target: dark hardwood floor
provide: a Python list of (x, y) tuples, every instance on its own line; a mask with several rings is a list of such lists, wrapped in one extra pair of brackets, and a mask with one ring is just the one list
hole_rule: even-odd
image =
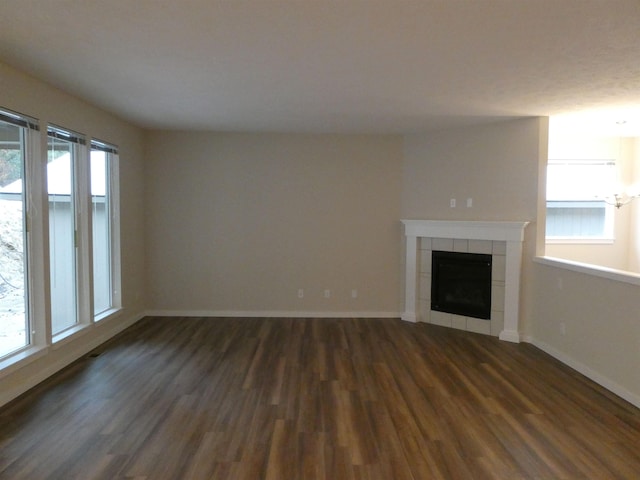
[(633, 479), (640, 478), (640, 411), (530, 345), (501, 342), (497, 339), (428, 325), (381, 319), (258, 319), (146, 318), (103, 346), (0, 410), (0, 479), (266, 479), (270, 480), (319, 479)]

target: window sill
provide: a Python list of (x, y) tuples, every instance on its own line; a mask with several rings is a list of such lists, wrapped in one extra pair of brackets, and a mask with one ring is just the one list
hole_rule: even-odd
[(534, 262), (540, 264), (564, 269), (603, 278), (634, 285), (640, 285), (640, 274), (635, 272), (614, 269), (598, 265), (582, 263), (564, 259), (544, 256), (545, 257), (535, 257)]
[(47, 353), (49, 347), (43, 346), (28, 346), (0, 360), (0, 378), (2, 378), (29, 364), (42, 357)]
[(73, 340), (75, 338), (88, 332), (91, 326), (90, 324), (77, 324), (57, 334), (52, 337), (52, 345), (54, 349), (57, 349)]
[(94, 317), (94, 322), (100, 322), (107, 319), (114, 318), (120, 315), (123, 310), (121, 307), (117, 307), (119, 308), (111, 308), (102, 312)]
[(548, 237), (544, 240), (546, 244), (588, 245), (609, 245), (614, 243), (616, 239), (610, 238), (572, 238)]

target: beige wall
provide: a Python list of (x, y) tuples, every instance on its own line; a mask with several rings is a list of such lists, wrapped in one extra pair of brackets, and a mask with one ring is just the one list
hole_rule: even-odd
[(640, 323), (638, 314), (640, 306), (639, 286), (546, 265), (535, 264), (532, 277), (534, 294), (532, 338), (536, 344), (585, 374), (598, 381), (640, 407)]
[[(629, 270), (633, 272), (640, 272), (640, 234), (639, 230), (640, 222), (640, 199), (636, 199), (629, 205), (630, 225), (632, 226), (629, 230)], [(633, 185), (634, 191), (640, 194), (640, 138), (634, 138), (630, 141), (631, 171), (631, 181)]]
[[(141, 131), (107, 113), (20, 72), (0, 63), (0, 106), (37, 118), (42, 128), (46, 129), (47, 121), (117, 145), (120, 149), (121, 246), (122, 254), (122, 291), (123, 311), (118, 317), (105, 320), (55, 349), (49, 348), (36, 360), (22, 368), (5, 372), (0, 381), (0, 405), (24, 391), (104, 341), (140, 317), (144, 310), (144, 233), (142, 228), (144, 179), (143, 174), (143, 137)], [(42, 238), (33, 238), (34, 248), (41, 250), (40, 258), (48, 256), (48, 251)], [(36, 314), (32, 321), (44, 323), (41, 306), (36, 305)], [(36, 283), (43, 284), (44, 280), (37, 277)]]
[[(429, 134), (407, 136), (405, 142), (405, 157), (403, 177), (403, 215), (407, 218), (419, 218), (461, 220), (523, 220), (532, 221), (536, 218), (538, 163), (540, 118), (501, 122), (489, 125), (470, 127)], [(450, 198), (457, 198), (457, 208), (450, 208)], [(473, 208), (467, 208), (465, 203), (467, 198), (473, 198)]]
[[(188, 133), (156, 131), (147, 136), (146, 205), (147, 212), (149, 307), (152, 311), (198, 313), (301, 314), (336, 312), (399, 315), (400, 216), (402, 139), (398, 136), (378, 136)], [(324, 289), (331, 289), (331, 298), (323, 298)], [(298, 298), (297, 289), (304, 289), (304, 298)], [(351, 298), (352, 289), (358, 290), (358, 298)]]

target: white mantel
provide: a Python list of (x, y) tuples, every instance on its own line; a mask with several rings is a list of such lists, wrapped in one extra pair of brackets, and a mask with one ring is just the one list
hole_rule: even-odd
[(524, 230), (528, 222), (494, 221), (450, 221), (428, 220), (401, 220), (404, 225), (406, 241), (405, 284), (405, 305), (402, 320), (416, 322), (418, 317), (417, 312), (417, 242), (419, 237), (436, 238), (502, 241), (506, 242), (505, 302), (504, 309), (504, 328), (499, 335), (499, 339), (514, 342), (520, 342), (519, 323), (519, 303), (520, 283)]

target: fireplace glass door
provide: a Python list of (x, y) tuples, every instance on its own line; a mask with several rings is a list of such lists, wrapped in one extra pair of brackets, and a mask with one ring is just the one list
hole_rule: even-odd
[(431, 309), (436, 311), (489, 320), (491, 313), (491, 287), (492, 255), (439, 251), (432, 251), (432, 258)]

